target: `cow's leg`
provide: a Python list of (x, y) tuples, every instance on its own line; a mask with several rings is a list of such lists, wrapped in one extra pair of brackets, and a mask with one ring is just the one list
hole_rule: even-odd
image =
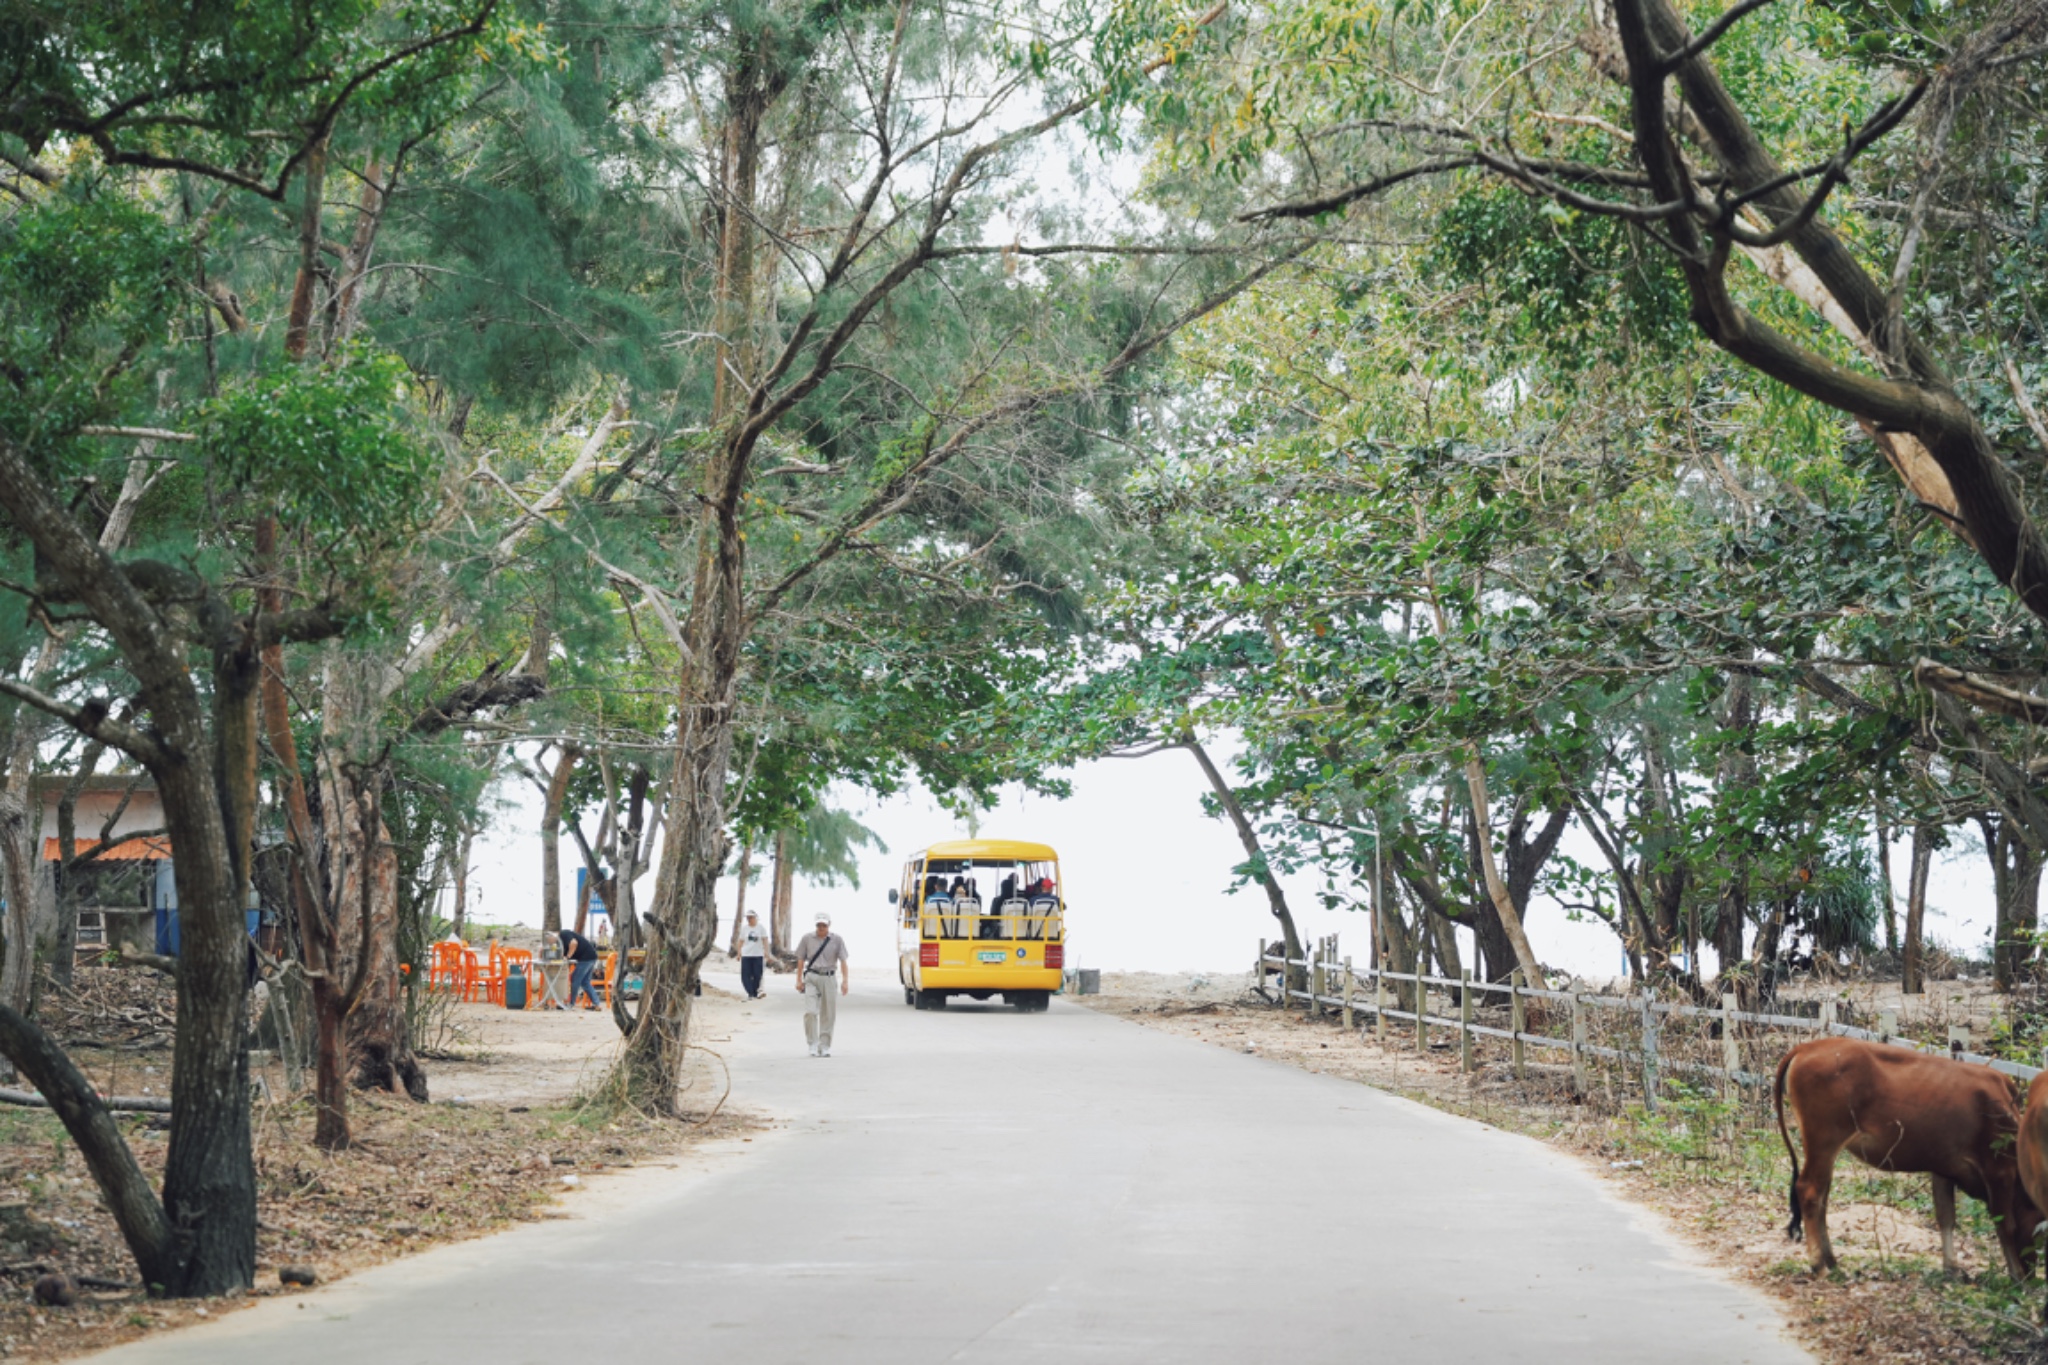
[(2020, 1228), (2016, 1221), (2017, 1215), (2010, 1207), (2010, 1201), (2006, 1201), (2007, 1208), (1990, 1207), (1997, 1235), (2009, 1274), (2016, 1282), (2031, 1279), (2031, 1255), (2034, 1231)]
[(1808, 1145), (1806, 1164), (1794, 1186), (1800, 1207), (1810, 1268), (1815, 1271), (1836, 1269), (1838, 1263), (1832, 1249), (1826, 1222), (1827, 1205), (1832, 1182), (1832, 1170), (1839, 1151)]
[(1953, 1182), (1939, 1175), (1933, 1175), (1931, 1179), (1934, 1209), (1941, 1236), (1943, 1271), (1951, 1275), (1959, 1273), (1959, 1266), (1954, 1255), (1955, 1203), (1955, 1188)]

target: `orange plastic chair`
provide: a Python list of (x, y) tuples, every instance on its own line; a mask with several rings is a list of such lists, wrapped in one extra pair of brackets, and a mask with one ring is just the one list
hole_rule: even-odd
[(606, 1008), (611, 1007), (613, 987), (618, 967), (618, 953), (615, 951), (604, 955), (601, 961), (601, 969), (599, 974), (593, 977), (592, 985), (601, 988)]
[(485, 960), (480, 957), (476, 949), (472, 947), (464, 951), (463, 1000), (474, 1002), (487, 988), (488, 969)]
[(495, 943), (490, 946), (487, 958), (479, 960), (473, 982), (473, 988), (480, 993), (486, 1003), (503, 1004), (507, 960), (505, 955), (509, 950)]
[(468, 986), (468, 965), (464, 945), (455, 942), (439, 941), (431, 944), (428, 983), (429, 990), (444, 989), (466, 994)]

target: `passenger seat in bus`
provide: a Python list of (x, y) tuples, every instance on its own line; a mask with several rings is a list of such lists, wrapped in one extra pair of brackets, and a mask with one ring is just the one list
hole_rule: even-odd
[(1007, 925), (1007, 933), (1009, 937), (1018, 938), (1028, 937), (1028, 930), (1022, 919), (1029, 911), (1027, 902), (1020, 898), (1013, 897), (1000, 903), (998, 907), (998, 914), (1004, 918), (997, 922)]
[(946, 895), (935, 878), (928, 880), (927, 894), (923, 904), (924, 915), (938, 917), (939, 937), (944, 938), (958, 937), (957, 923), (953, 917), (954, 903), (951, 897)]
[(1041, 896), (1033, 899), (1030, 903), (1029, 915), (1035, 917), (1024, 922), (1022, 926), (1025, 935), (1035, 940), (1045, 938), (1048, 918), (1058, 914), (1059, 904), (1056, 898), (1049, 896)]

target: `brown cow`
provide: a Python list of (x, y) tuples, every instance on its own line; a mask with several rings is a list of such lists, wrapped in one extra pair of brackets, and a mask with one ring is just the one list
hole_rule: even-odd
[[(2031, 1241), (2043, 1215), (2021, 1181), (2016, 1149), (2021, 1114), (2015, 1082), (1992, 1069), (1882, 1044), (1830, 1037), (1791, 1048), (1778, 1065), (1774, 1094), (1780, 1130), (1792, 1162), (1790, 1239), (1799, 1240), (1802, 1229), (1813, 1270), (1832, 1269), (1837, 1265), (1826, 1227), (1826, 1210), (1836, 1156), (1844, 1149), (1878, 1170), (1904, 1173), (1930, 1173), (1946, 1269), (1956, 1271), (1953, 1238), (1956, 1187), (1988, 1205), (2010, 1274), (2023, 1280), (2031, 1273)], [(1803, 1176), (1785, 1123), (1785, 1100), (1789, 1094), (1807, 1157)]]
[[(2030, 1085), (2016, 1146), (2017, 1164), (2024, 1188), (2037, 1206), (2043, 1206), (2048, 1197), (2048, 1081), (2038, 1076)], [(2044, 1305), (2043, 1319), (2048, 1322), (2048, 1305)]]

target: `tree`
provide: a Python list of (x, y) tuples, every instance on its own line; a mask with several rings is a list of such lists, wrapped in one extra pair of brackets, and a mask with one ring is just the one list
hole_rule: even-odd
[[(1146, 245), (1126, 276), (1093, 267), (1129, 250), (1121, 241), (987, 245), (969, 231), (1029, 153), (1103, 104), (1091, 74), (1039, 116), (1014, 113), (1048, 71), (1072, 68), (1086, 31), (1049, 29), (1027, 46), (972, 24), (923, 25), (909, 4), (890, 14), (769, 6), (729, 16), (693, 72), (716, 88), (715, 126), (701, 130), (699, 146), (718, 149), (709, 175), (720, 232), (712, 288), (716, 353), (712, 419), (673, 529), (695, 567), (672, 631), (684, 663), (661, 868), (649, 923), (645, 1002), (622, 1061), (625, 1092), (638, 1104), (665, 1111), (677, 1092), (696, 970), (715, 938), (714, 887), (725, 866), (743, 664), (757, 625), (795, 608), (844, 555), (890, 554), (946, 525), (941, 490), (1020, 449), (1074, 458), (1040, 431), (1089, 431), (1136, 369), (1185, 325), (1276, 266), (1286, 244), (1170, 246), (1192, 269), (1152, 282), (1134, 267), (1159, 251)], [(836, 207), (789, 198), (787, 208), (830, 225), (777, 235), (777, 207), (760, 203), (768, 120), (794, 119), (781, 157), (827, 157), (858, 168), (857, 187)], [(769, 556), (745, 534), (756, 487), (774, 477), (803, 482), (776, 500), (778, 519), (800, 513), (811, 527)], [(914, 367), (892, 345), (898, 309), (915, 314), (926, 331)], [(947, 537), (939, 540), (941, 575), (972, 561), (976, 550)], [(1014, 289), (1004, 259), (1033, 262), (1035, 278)], [(962, 83), (970, 70), (977, 82), (996, 61), (994, 94)], [(758, 243), (773, 243), (774, 273), (759, 266)], [(795, 460), (763, 466), (780, 442)]]
[[(15, 199), (0, 230), (0, 297), (9, 381), (0, 397), (0, 507), (34, 566), (13, 580), (33, 612), (91, 621), (116, 657), (59, 694), (11, 678), (3, 690), (139, 764), (157, 783), (173, 848), (183, 925), (171, 1135), (160, 1202), (149, 1190), (92, 1090), (25, 1016), (0, 1006), (0, 1045), (46, 1093), (83, 1150), (148, 1284), (172, 1295), (215, 1293), (247, 1285), (253, 1272), (255, 1211), (243, 1035), (249, 949), (243, 932), (257, 794), (257, 694), (265, 651), (342, 634), (367, 600), (356, 551), (403, 532), (420, 501), (423, 463), (403, 421), (398, 368), (372, 349), (350, 348), (316, 369), (259, 369), (220, 379), (211, 317), (239, 318), (238, 306), (207, 291), (196, 247), (237, 193), (280, 202), (352, 102), (428, 104), (473, 62), (492, 18), (489, 1), (475, 9), (428, 4), (387, 25), (349, 4), (303, 6), (278, 28), (238, 28), (233, 41), (208, 41), (247, 21), (233, 6), (185, 13), (12, 11), (2, 51), (11, 98), (0, 124)], [(191, 458), (158, 489), (202, 515), (152, 523), (143, 552), (118, 556), (80, 482), (134, 467), (127, 447), (137, 437), (190, 447)], [(273, 609), (250, 591), (251, 524), (267, 518), (320, 542), (324, 573), (296, 603)], [(151, 392), (142, 375), (166, 374), (168, 391)], [(191, 199), (209, 192), (215, 204), (193, 212)], [(178, 341), (205, 335), (202, 354)]]

